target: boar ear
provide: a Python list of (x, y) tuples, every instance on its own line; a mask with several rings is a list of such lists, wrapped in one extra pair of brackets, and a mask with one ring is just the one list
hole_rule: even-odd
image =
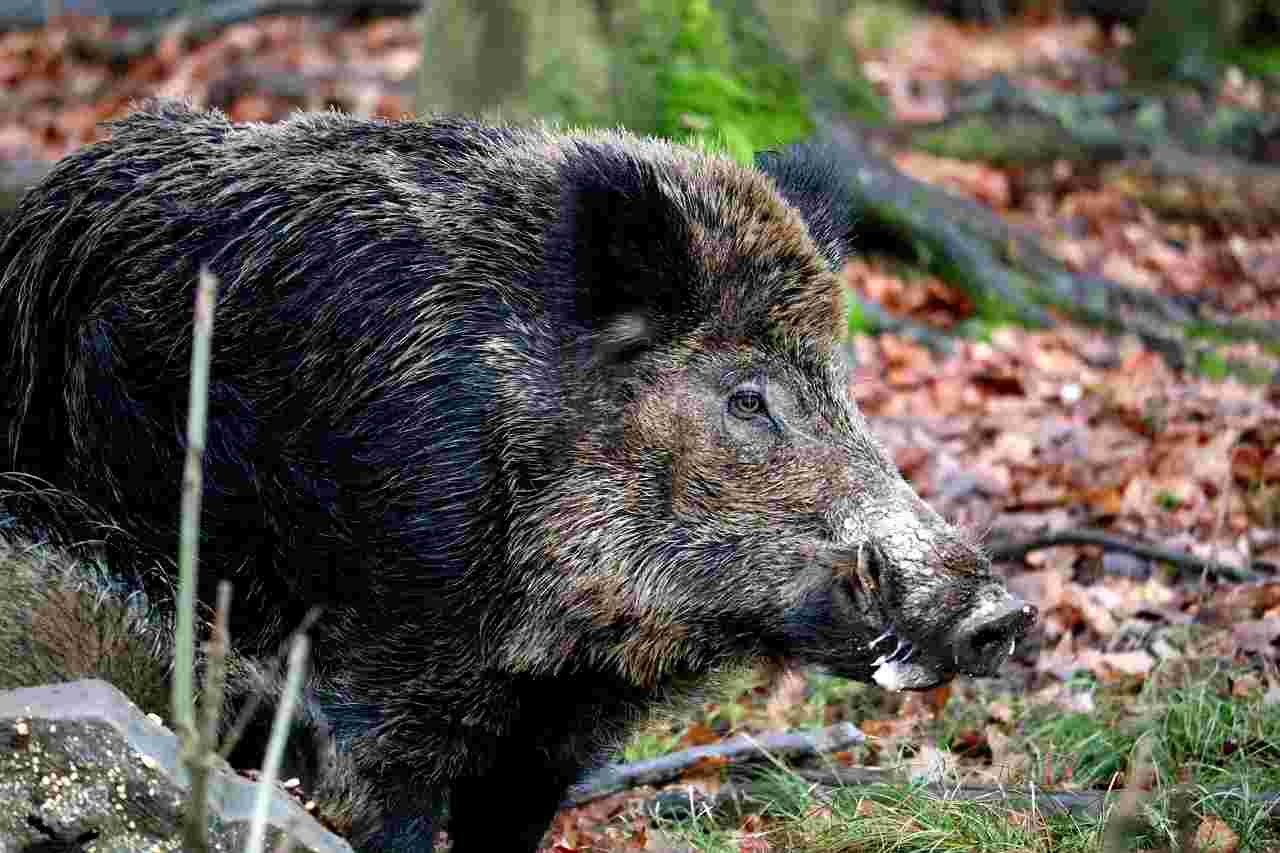
[(794, 145), (780, 151), (759, 152), (755, 159), (757, 168), (772, 177), (779, 192), (803, 217), (813, 240), (834, 271), (841, 269), (850, 250), (853, 218), (856, 206), (846, 177), (841, 174), (839, 154), (831, 143), (813, 142)]
[(597, 355), (614, 362), (674, 335), (681, 318), (690, 316), (697, 297), (691, 275), (691, 230), (686, 216), (664, 191), (656, 166), (624, 151), (598, 150), (583, 152), (566, 167), (567, 188), (562, 204), (560, 228), (552, 252), (568, 253), (567, 280), (572, 282), (571, 312), (576, 325), (598, 342)]

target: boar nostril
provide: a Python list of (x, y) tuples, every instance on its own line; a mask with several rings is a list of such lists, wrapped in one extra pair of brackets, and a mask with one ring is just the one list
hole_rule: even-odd
[(993, 675), (1011, 654), (1017, 642), (1035, 622), (1039, 611), (1032, 605), (1016, 602), (1008, 605), (993, 615), (985, 615), (978, 623), (964, 626), (957, 632), (954, 652), (957, 668), (965, 674), (978, 677)]

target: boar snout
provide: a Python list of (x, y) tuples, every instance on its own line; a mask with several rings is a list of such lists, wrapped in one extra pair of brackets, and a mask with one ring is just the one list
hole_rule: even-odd
[(874, 682), (896, 689), (927, 689), (958, 674), (974, 677), (994, 676), (1039, 616), (1035, 607), (1010, 594), (982, 550), (925, 504), (903, 481), (894, 488), (873, 492), (857, 504), (850, 503), (844, 523), (845, 547), (858, 549), (860, 557), (846, 576), (851, 585), (874, 589), (882, 624), (864, 649)]
[(896, 523), (885, 532), (831, 550), (834, 570), (863, 622), (861, 639), (844, 672), (854, 678), (870, 681), (892, 690), (919, 690), (931, 688), (958, 674), (974, 677), (994, 676), (1038, 618), (1038, 608), (1009, 593), (981, 552), (926, 509), (914, 526)]
[(950, 644), (956, 671), (972, 677), (993, 676), (1012, 653), (1016, 644), (1036, 621), (1038, 614), (1037, 608), (1008, 593), (1003, 593), (1001, 600), (972, 614), (958, 625), (952, 635)]

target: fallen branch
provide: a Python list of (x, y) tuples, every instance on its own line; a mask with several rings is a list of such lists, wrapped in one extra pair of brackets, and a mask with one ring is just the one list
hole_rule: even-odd
[(571, 788), (561, 807), (574, 807), (635, 787), (666, 784), (678, 778), (682, 774), (705, 763), (721, 764), (769, 757), (791, 759), (807, 757), (846, 749), (865, 740), (865, 735), (853, 724), (846, 722), (815, 731), (774, 732), (755, 737), (744, 735), (731, 738), (717, 744), (692, 748), (647, 760), (605, 767)]
[(1032, 551), (1049, 547), (1065, 545), (1096, 545), (1108, 550), (1125, 552), (1149, 559), (1164, 562), (1181, 569), (1207, 572), (1241, 582), (1260, 580), (1261, 565), (1243, 568), (1201, 558), (1189, 553), (1138, 541), (1099, 530), (1087, 528), (1072, 528), (1045, 533), (1022, 540), (987, 543), (984, 548), (993, 560), (1018, 561)]

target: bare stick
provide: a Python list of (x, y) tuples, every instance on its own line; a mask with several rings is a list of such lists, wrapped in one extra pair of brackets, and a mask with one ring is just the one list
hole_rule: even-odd
[(231, 585), (223, 580), (218, 586), (214, 628), (206, 657), (205, 682), (200, 704), (202, 723), (195, 737), (195, 749), (185, 756), (191, 781), (187, 825), (203, 835), (208, 820), (209, 790), (208, 781), (216, 745), (225, 687), (226, 668), (229, 640), (228, 624), (231, 601)]
[(202, 491), (202, 463), (205, 446), (207, 418), (207, 397), (213, 317), (218, 283), (216, 279), (207, 269), (201, 269), (195, 305), (188, 415), (187, 448), (182, 485), (179, 553), (179, 585), (176, 618), (175, 667), (171, 696), (171, 709), (175, 727), (184, 738), (194, 732), (193, 687), (194, 653), (194, 621), (199, 522)]
[(276, 709), (263, 767), (259, 778), (249, 836), (243, 853), (263, 853), (269, 805), (287, 741), (293, 710), (300, 693), (310, 645), (306, 634), (296, 634), (289, 655), (289, 662), (284, 690)]
[(193, 691), (194, 671), (194, 622), (199, 520), (202, 488), (202, 469), (207, 417), (207, 396), (213, 316), (217, 290), (217, 279), (205, 269), (201, 269), (195, 303), (189, 399), (187, 449), (182, 485), (179, 554), (179, 587), (176, 613), (175, 662), (172, 682), (171, 705), (174, 727), (180, 738), (183, 759), (191, 778), (191, 790), (182, 830), (186, 848), (195, 851), (208, 851), (207, 826), (207, 783), (209, 755), (216, 741), (206, 741), (195, 724)]

